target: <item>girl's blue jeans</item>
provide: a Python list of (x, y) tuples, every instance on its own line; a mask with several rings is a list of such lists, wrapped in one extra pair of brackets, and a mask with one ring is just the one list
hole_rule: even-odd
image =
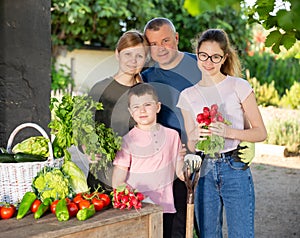
[(223, 210), (225, 210), (228, 234), (228, 238), (250, 238), (254, 237), (254, 223), (255, 199), (254, 186), (250, 169), (242, 170), (245, 164), (242, 162), (235, 162), (233, 157), (227, 156), (227, 157), (216, 159), (204, 159), (202, 164), (200, 178), (196, 189), (194, 205), (195, 203), (195, 214), (201, 238), (222, 238)]

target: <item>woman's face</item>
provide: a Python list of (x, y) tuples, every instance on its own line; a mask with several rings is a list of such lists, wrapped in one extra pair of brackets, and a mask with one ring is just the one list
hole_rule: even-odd
[(197, 61), (199, 69), (201, 70), (203, 74), (206, 74), (210, 76), (213, 76), (219, 73), (222, 65), (224, 62), (226, 58), (223, 51), (220, 47), (219, 43), (215, 41), (207, 41), (202, 43), (198, 50), (197, 55)]
[(126, 74), (133, 75), (139, 73), (142, 69), (146, 61), (147, 57), (145, 49), (143, 45), (144, 44), (138, 44), (137, 46), (126, 48), (122, 50), (119, 52), (116, 51), (117, 60), (119, 61), (119, 65), (120, 71)]

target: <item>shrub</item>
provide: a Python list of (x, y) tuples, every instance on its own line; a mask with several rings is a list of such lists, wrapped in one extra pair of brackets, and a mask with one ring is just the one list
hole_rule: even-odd
[(277, 145), (286, 146), (287, 149), (289, 153), (295, 154), (299, 154), (300, 152), (300, 121), (299, 119), (300, 113), (298, 112), (299, 115), (296, 115), (296, 116), (292, 118), (282, 114), (274, 118), (266, 123), (266, 128), (268, 132), (268, 137), (265, 141), (264, 143)]
[(300, 146), (300, 141), (299, 136), (300, 132), (299, 121), (297, 122), (296, 120), (280, 121), (275, 120), (271, 122), (273, 123), (267, 125), (268, 137), (265, 143), (269, 144), (273, 144), (277, 145), (286, 146), (288, 151), (291, 153), (299, 154)]
[(56, 93), (58, 92), (63, 94), (65, 93), (72, 92), (72, 90), (75, 84), (74, 80), (72, 77), (70, 69), (67, 65), (63, 64), (60, 64), (57, 68), (53, 60), (53, 62), (51, 68), (51, 78), (52, 80), (51, 85), (51, 89)]
[(245, 71), (249, 70), (250, 78), (256, 77), (262, 86), (265, 83), (270, 84), (274, 81), (274, 85), (280, 97), (284, 95), (286, 89), (291, 87), (295, 82), (299, 81), (299, 76), (300, 68), (299, 59), (293, 58), (282, 59), (278, 59), (274, 56), (265, 52), (261, 54), (256, 53), (252, 56), (247, 56), (242, 59), (244, 68)]
[(270, 84), (264, 83), (262, 86), (260, 83), (256, 78), (250, 78), (248, 80), (253, 88), (254, 91), (256, 96), (257, 103), (258, 105), (267, 106), (278, 106), (279, 102), (279, 96), (277, 90), (276, 90), (274, 85), (274, 81), (273, 80)]
[(290, 89), (290, 90), (287, 89), (285, 94), (281, 99), (279, 105), (284, 108), (296, 109), (300, 109), (300, 96), (299, 98), (300, 92), (300, 83), (298, 82), (294, 82), (294, 83)]

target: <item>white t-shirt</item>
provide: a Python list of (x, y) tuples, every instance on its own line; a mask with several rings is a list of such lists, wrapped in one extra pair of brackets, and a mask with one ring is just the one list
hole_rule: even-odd
[[(223, 117), (232, 123), (231, 126), (233, 128), (240, 129), (244, 129), (244, 120), (243, 111), (241, 103), (250, 95), (253, 90), (248, 81), (244, 80), (245, 79), (229, 76), (227, 76), (224, 80), (214, 86), (204, 87), (197, 84), (182, 91), (179, 98), (177, 105), (180, 108), (190, 112), (193, 118), (195, 118), (195, 126), (198, 124), (196, 120), (197, 115), (203, 111), (203, 107), (209, 107), (213, 104), (217, 104), (219, 108), (218, 111), (222, 113)], [(221, 152), (226, 152), (235, 149), (240, 142), (239, 140), (225, 139), (225, 143), (224, 148)]]

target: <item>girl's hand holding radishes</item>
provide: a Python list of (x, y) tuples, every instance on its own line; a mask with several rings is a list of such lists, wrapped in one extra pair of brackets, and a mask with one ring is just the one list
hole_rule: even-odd
[(208, 129), (212, 134), (226, 138), (228, 137), (226, 133), (229, 128), (225, 123), (221, 122), (214, 122), (216, 123), (211, 123), (208, 128)]

